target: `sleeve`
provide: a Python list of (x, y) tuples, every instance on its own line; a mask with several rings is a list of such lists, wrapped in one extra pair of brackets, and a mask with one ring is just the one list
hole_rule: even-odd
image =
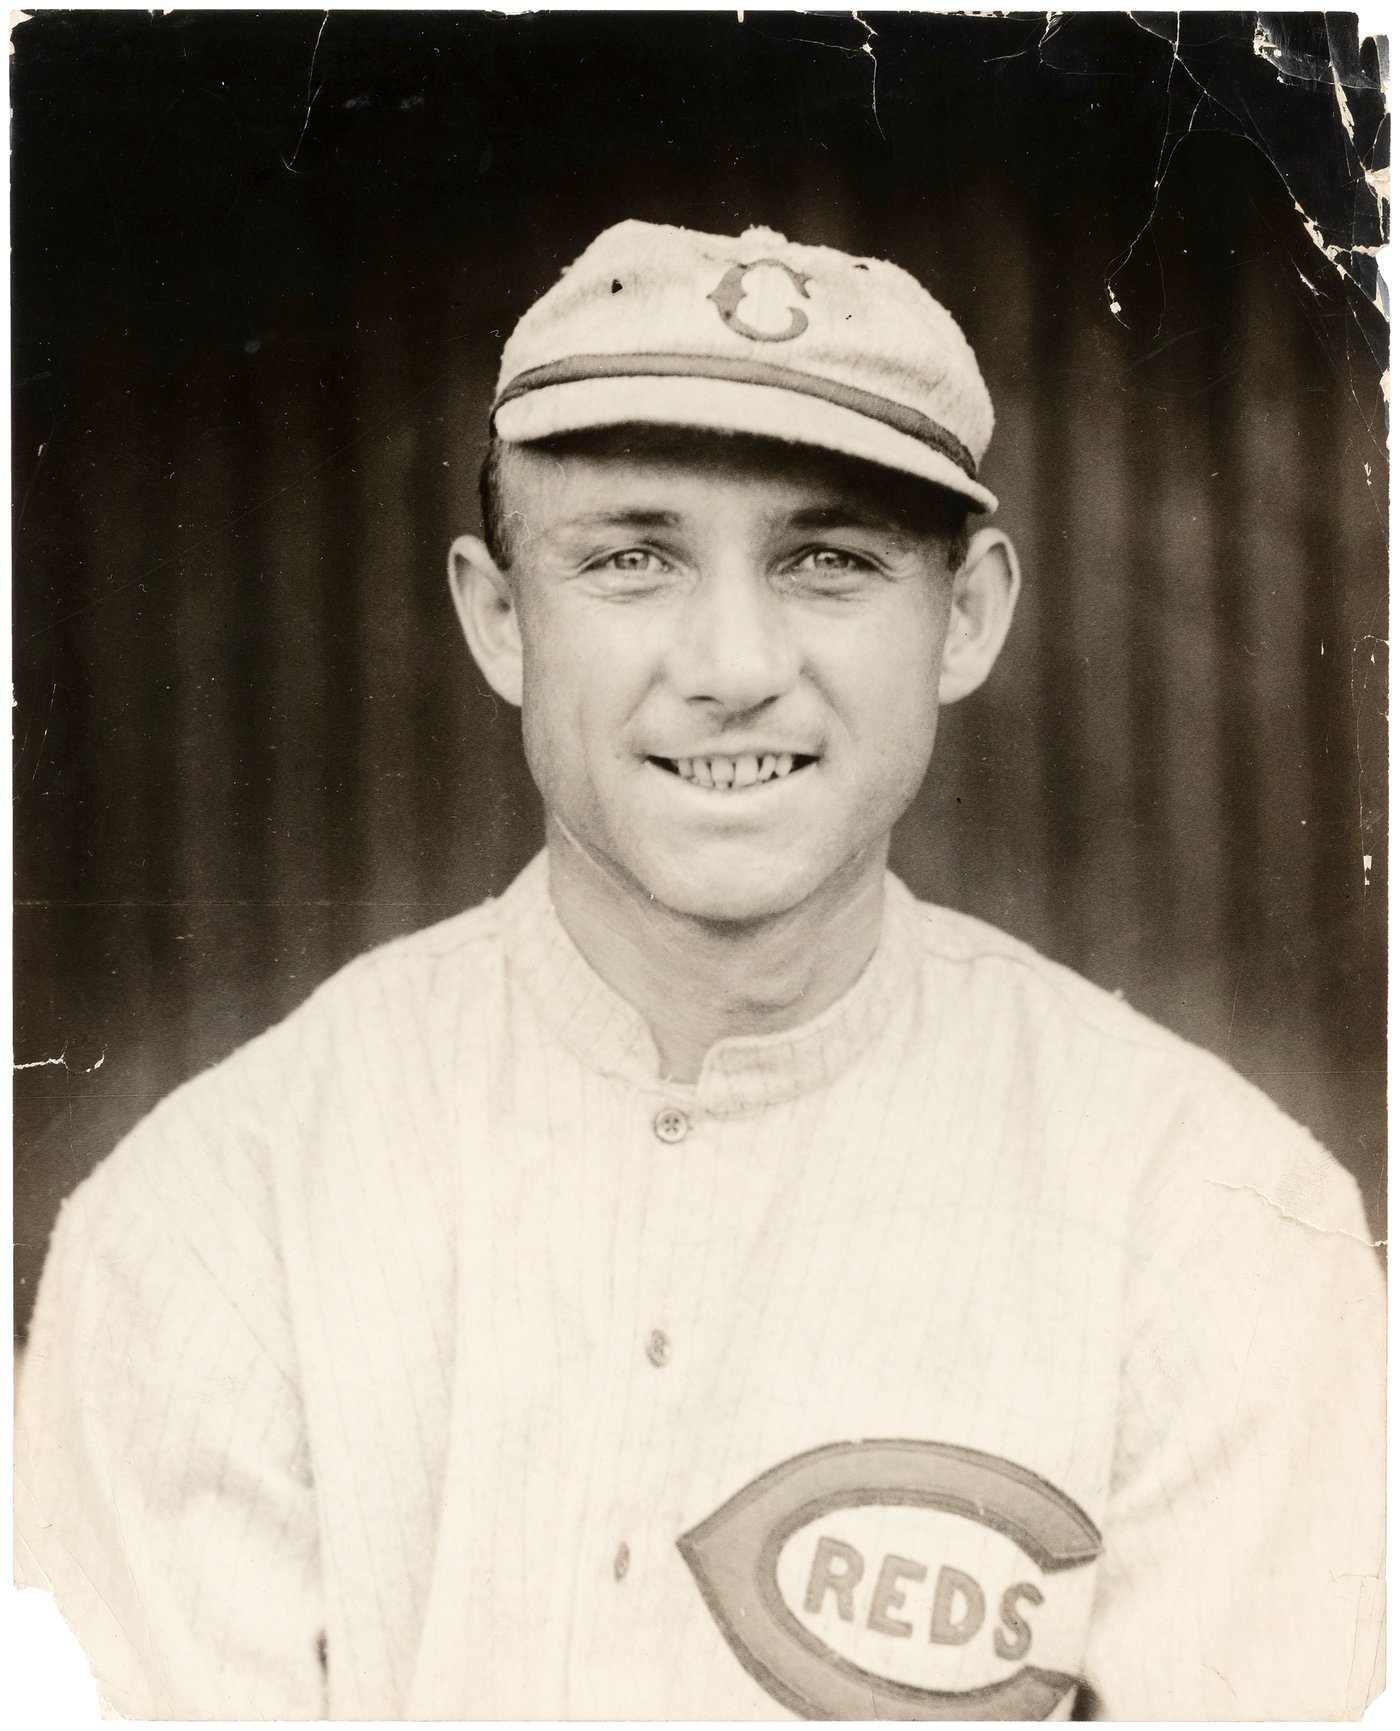
[(1117, 1453), (1086, 1666), (1093, 1716), (1121, 1720), (1341, 1720), (1358, 1718), (1381, 1688), (1384, 1495), (1384, 1285), (1354, 1182), (1284, 1116), (1251, 1101), (1250, 1111), (1220, 1110), (1184, 1173), (1158, 1186), (1130, 1284)]
[(136, 1718), (306, 1719), (325, 1715), (317, 1522), (291, 1345), (272, 1233), (247, 1179), (254, 1162), (203, 1161), (196, 1141), (211, 1130), (164, 1107), (65, 1204), (50, 1248), (21, 1375), (15, 1432), (15, 1532), (19, 1583), (49, 1588), (86, 1651), (105, 1701), (120, 1715)]

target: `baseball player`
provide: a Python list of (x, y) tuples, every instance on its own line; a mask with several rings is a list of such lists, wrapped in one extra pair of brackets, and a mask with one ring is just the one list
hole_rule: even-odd
[(605, 232), (527, 313), (505, 347), (483, 486), (485, 536), (453, 543), (451, 587), (469, 647), (495, 692), (521, 708), (526, 752), (546, 808), (547, 849), (499, 899), (358, 959), (278, 1026), (166, 1100), (64, 1206), (39, 1297), (16, 1431), (21, 1575), (54, 1590), (116, 1711), (135, 1717), (521, 1719), (1333, 1719), (1358, 1716), (1379, 1686), (1382, 1286), (1353, 1182), (1303, 1131), (1225, 1066), (997, 930), (913, 898), (885, 869), (890, 830), (924, 777), (941, 709), (987, 677), (1012, 619), (1018, 566), (979, 474), (993, 411), (971, 350), (950, 315), (898, 267), (750, 230), (735, 240), (629, 221)]

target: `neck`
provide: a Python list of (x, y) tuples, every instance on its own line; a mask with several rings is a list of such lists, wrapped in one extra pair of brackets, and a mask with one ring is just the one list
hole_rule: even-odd
[(693, 1083), (711, 1046), (725, 1037), (779, 1032), (813, 1019), (845, 993), (864, 969), (879, 940), (886, 847), (869, 851), (795, 910), (749, 923), (714, 923), (664, 908), (637, 885), (602, 865), (551, 819), (547, 829), (551, 895), (562, 925), (591, 968), (642, 1015), (652, 1033), (665, 1079)]

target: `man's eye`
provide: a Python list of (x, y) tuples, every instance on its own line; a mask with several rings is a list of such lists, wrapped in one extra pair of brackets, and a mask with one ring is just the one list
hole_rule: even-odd
[(827, 587), (853, 584), (874, 574), (877, 568), (872, 560), (850, 550), (832, 547), (810, 548), (791, 563), (789, 571), (795, 578)]
[(815, 567), (825, 569), (867, 568), (868, 562), (845, 550), (833, 548), (821, 548), (812, 550), (804, 556), (802, 563), (810, 562)]
[(611, 571), (631, 575), (643, 575), (658, 574), (665, 569), (664, 562), (653, 550), (642, 548), (630, 548), (611, 553), (593, 562), (589, 569), (600, 571)]

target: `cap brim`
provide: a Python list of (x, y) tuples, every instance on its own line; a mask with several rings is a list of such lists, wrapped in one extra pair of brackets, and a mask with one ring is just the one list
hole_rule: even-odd
[(998, 499), (948, 457), (912, 436), (841, 405), (772, 385), (688, 376), (631, 376), (592, 378), (539, 387), (502, 404), (495, 413), (495, 434), (506, 443), (525, 443), (589, 429), (635, 423), (689, 427), (748, 434), (818, 447), (924, 479), (965, 498), (977, 511), (995, 511)]

